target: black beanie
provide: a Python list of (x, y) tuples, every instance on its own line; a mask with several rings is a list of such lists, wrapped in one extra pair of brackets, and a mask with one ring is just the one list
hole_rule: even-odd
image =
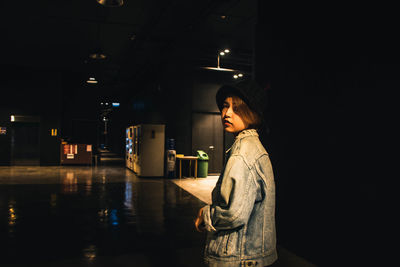
[(254, 80), (248, 79), (239, 82), (233, 85), (223, 85), (218, 91), (216, 95), (216, 101), (218, 106), (221, 112), (223, 107), (223, 103), (225, 99), (228, 95), (236, 95), (242, 99), (249, 107), (251, 109), (256, 112), (262, 117), (264, 114), (264, 110), (266, 106), (266, 90), (262, 89)]

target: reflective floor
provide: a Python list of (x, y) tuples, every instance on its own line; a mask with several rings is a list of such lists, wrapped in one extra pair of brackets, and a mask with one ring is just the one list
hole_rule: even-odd
[[(184, 186), (191, 194), (181, 188), (177, 181), (161, 178), (139, 178), (131, 171), (122, 166), (71, 166), (49, 167), (30, 166), (0, 167), (0, 267), (15, 266), (95, 266), (203, 266), (202, 259), (205, 235), (195, 231), (193, 223), (198, 211), (205, 203), (200, 200), (207, 190), (211, 190), (210, 183), (215, 180), (186, 179)], [(273, 267), (311, 267), (315, 266), (278, 245), (279, 260)]]
[(202, 248), (205, 237), (194, 230), (193, 220), (199, 208), (203, 206), (202, 202), (166, 179), (148, 179), (135, 177), (134, 173), (122, 167), (21, 167), (0, 167), (0, 266), (161, 266), (167, 263), (173, 266), (202, 266)]

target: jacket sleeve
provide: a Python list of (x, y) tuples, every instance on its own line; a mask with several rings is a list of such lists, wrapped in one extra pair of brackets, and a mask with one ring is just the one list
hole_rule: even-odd
[(231, 156), (227, 163), (223, 176), (219, 192), (218, 201), (213, 202), (213, 204), (205, 206), (203, 209), (203, 216), (206, 228), (209, 231), (214, 231), (232, 229), (242, 226), (247, 222), (252, 211), (256, 196), (256, 186), (249, 168), (240, 155), (234, 155), (236, 156)]

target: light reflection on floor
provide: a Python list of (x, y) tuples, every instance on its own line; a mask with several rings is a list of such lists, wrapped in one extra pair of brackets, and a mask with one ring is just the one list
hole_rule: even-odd
[[(195, 215), (203, 203), (166, 179), (158, 178), (152, 179), (136, 177), (131, 171), (123, 167), (25, 167), (0, 167), (0, 235), (2, 241), (0, 247), (0, 266), (27, 266), (34, 264), (45, 266), (88, 266), (113, 266), (118, 262), (118, 266), (132, 266), (136, 262), (144, 266), (158, 266), (168, 262), (176, 266), (202, 266), (202, 249), (205, 237), (194, 230), (193, 221)], [(158, 256), (154, 258), (154, 251), (158, 251)]]
[(210, 204), (211, 202), (211, 192), (215, 185), (219, 177), (220, 176), (209, 176), (205, 178), (194, 178), (176, 179), (170, 180), (173, 182), (177, 185), (196, 197), (205, 203)]
[[(203, 266), (202, 259), (205, 236), (195, 231), (193, 222), (198, 210), (211, 200), (209, 195), (218, 177), (191, 179), (137, 178), (134, 173), (122, 166), (79, 167), (75, 166), (61, 167), (0, 167), (0, 267), (15, 266), (76, 266), (162, 266), (166, 264), (173, 266), (188, 266), (192, 267)], [(278, 246), (279, 261), (273, 267), (315, 267), (309, 262)]]

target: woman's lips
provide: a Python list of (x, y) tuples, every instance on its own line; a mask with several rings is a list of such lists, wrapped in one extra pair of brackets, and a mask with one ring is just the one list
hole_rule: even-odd
[(230, 126), (232, 125), (233, 124), (228, 121), (224, 121), (224, 125), (229, 126)]

